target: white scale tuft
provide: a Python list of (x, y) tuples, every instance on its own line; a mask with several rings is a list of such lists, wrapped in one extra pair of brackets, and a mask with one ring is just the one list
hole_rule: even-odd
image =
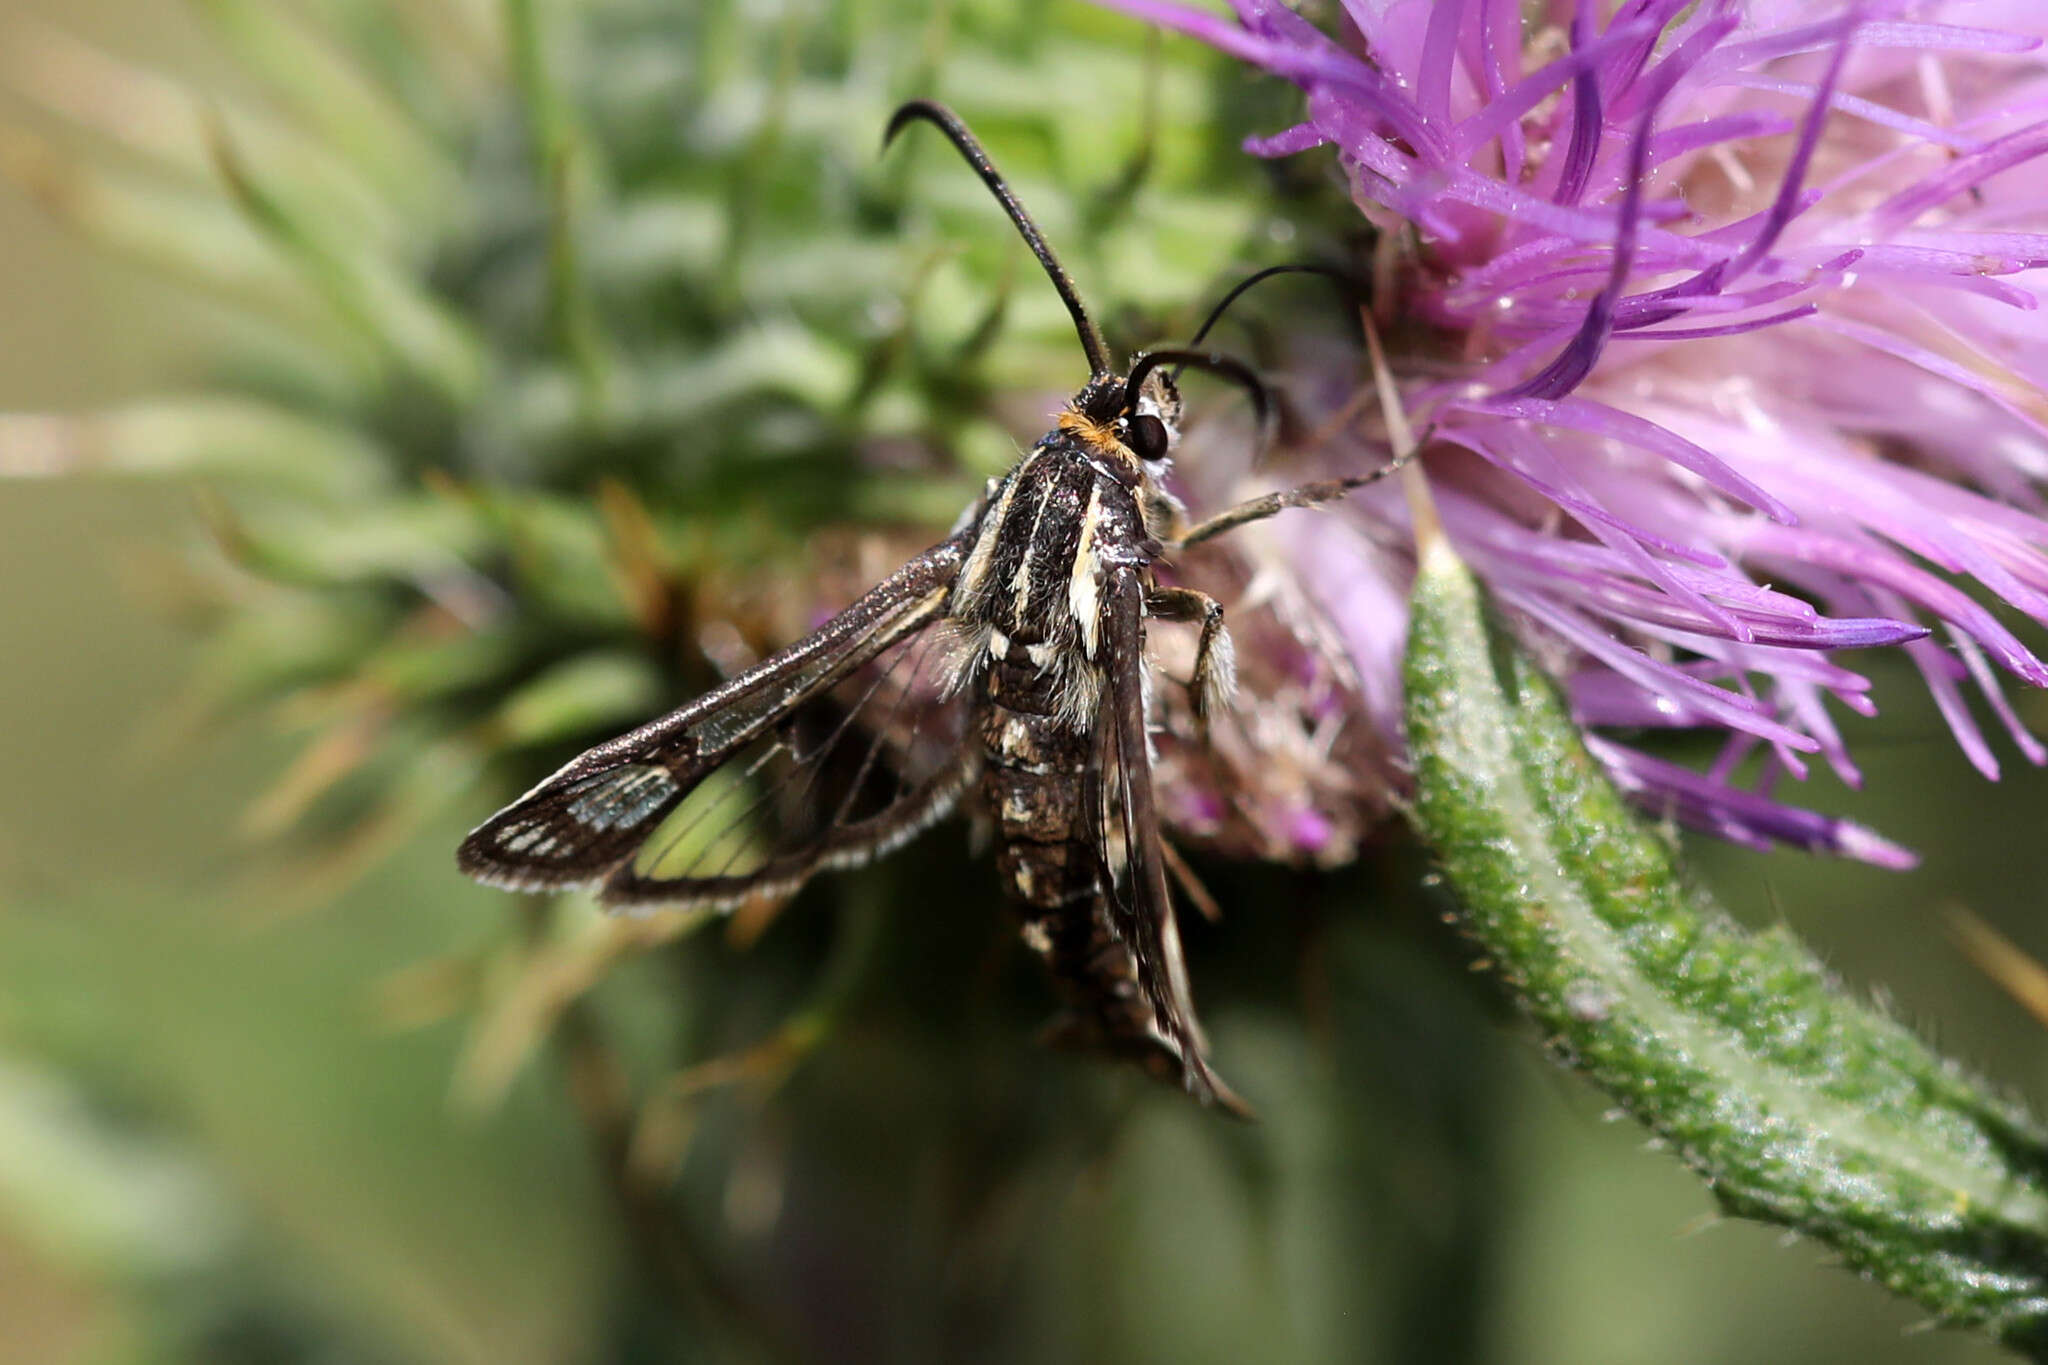
[(673, 796), (678, 786), (665, 767), (651, 765), (632, 765), (606, 775), (566, 807), (566, 814), (586, 828), (599, 832), (635, 825)]

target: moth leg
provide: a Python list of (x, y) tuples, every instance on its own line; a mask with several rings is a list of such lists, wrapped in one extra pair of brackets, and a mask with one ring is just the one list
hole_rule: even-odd
[(1173, 543), (1173, 549), (1186, 548), (1248, 523), (1266, 518), (1289, 508), (1313, 506), (1342, 497), (1357, 489), (1375, 483), (1402, 468), (1412, 456), (1412, 451), (1367, 475), (1306, 484), (1253, 498), (1206, 519), (1185, 530)]
[(1198, 725), (1206, 729), (1209, 719), (1227, 706), (1236, 688), (1234, 644), (1224, 622), (1223, 604), (1203, 592), (1183, 587), (1154, 587), (1145, 598), (1145, 615), (1158, 620), (1189, 624), (1200, 623), (1201, 629), (1189, 688)]

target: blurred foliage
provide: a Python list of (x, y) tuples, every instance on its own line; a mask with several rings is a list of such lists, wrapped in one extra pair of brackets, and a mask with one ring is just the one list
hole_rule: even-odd
[[(150, 717), (142, 746), (71, 778), (128, 692), (108, 691), (173, 647), (89, 635), (114, 593), (37, 571), (107, 572), (70, 527), (161, 545), (164, 503), (63, 503), (73, 490), (10, 493), (0, 551), (43, 635), (93, 641), (59, 687), (98, 719), (58, 738), (25, 713), (9, 737), (82, 817), (60, 876), (0, 828), (0, 1312), (64, 1316), (75, 1356), (130, 1361), (849, 1359), (1676, 1360), (1877, 1358), (1908, 1317), (1730, 1229), (1709, 1261), (1572, 1233), (1570, 1207), (1634, 1207), (1656, 1229), (1705, 1204), (1579, 1108), (1540, 1132), (1508, 1117), (1560, 1101), (1540, 1065), (1507, 1048), (1402, 850), (1338, 876), (1205, 866), (1230, 919), (1190, 933), (1223, 1064), (1262, 1109), (1258, 1129), (1225, 1126), (1139, 1078), (1034, 1048), (1047, 993), (1012, 944), (992, 875), (946, 830), (879, 868), (815, 885), (773, 923), (612, 922), (462, 885), (447, 859), (460, 828), (564, 757), (803, 628), (941, 529), (1080, 377), (1069, 325), (981, 186), (932, 138), (877, 152), (887, 110), (913, 94), (951, 100), (988, 142), (1122, 348), (1180, 334), (1235, 272), (1267, 260), (1341, 252), (1348, 209), (1319, 163), (1259, 166), (1236, 143), (1287, 120), (1289, 93), (1081, 3), (672, 4), (645, 0), (192, 0), (205, 39), (183, 76), (37, 26), (9, 35), (0, 171), (87, 240), (184, 284), (190, 388), (87, 413), (0, 416), (0, 472), (167, 477), (195, 508), (184, 554), (148, 557), (138, 578), (200, 641), (188, 692)], [(231, 819), (276, 857), (224, 856), (203, 830)], [(1806, 1317), (1730, 1316), (1715, 1297), (1827, 1306)], [(1899, 1359), (1983, 1359), (1981, 1347), (1920, 1339)]]

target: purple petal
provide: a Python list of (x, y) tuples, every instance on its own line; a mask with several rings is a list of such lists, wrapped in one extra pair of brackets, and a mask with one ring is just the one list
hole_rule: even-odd
[(1247, 153), (1261, 158), (1274, 159), (1296, 154), (1328, 143), (1329, 138), (1311, 122), (1304, 122), (1271, 136), (1246, 138), (1243, 148)]
[(1991, 651), (2005, 668), (2038, 687), (2048, 685), (2048, 668), (1984, 608), (1963, 592), (1875, 547), (1857, 544), (1832, 536), (1760, 523), (1753, 529), (1748, 548), (1756, 557), (1783, 557), (1824, 566), (1870, 585), (1879, 586), (1955, 624)]
[(1647, 810), (1738, 843), (1763, 849), (1782, 845), (1849, 858), (1891, 870), (1908, 870), (1918, 865), (1918, 856), (1855, 822), (1787, 806), (1757, 794), (1706, 779), (1686, 769), (1597, 737), (1588, 737), (1588, 747), (1607, 768), (1616, 785)]
[(1939, 205), (1978, 186), (1995, 175), (2048, 153), (2048, 123), (2039, 123), (2007, 135), (1973, 153), (1957, 158), (1944, 172), (1927, 178), (1915, 187), (1894, 196), (1872, 215), (1874, 225), (1881, 230), (1901, 227)]
[[(1986, 604), (1992, 597), (2048, 623), (2048, 231), (2048, 65), (2040, 36), (1987, 26), (2041, 27), (2027, 6), (1987, 6), (1981, 28), (1948, 23), (1961, 0), (1454, 0), (1344, 0), (1334, 38), (1275, 0), (1234, 0), (1237, 22), (1156, 0), (1114, 0), (1295, 82), (1306, 93), (1306, 121), (1246, 146), (1268, 156), (1332, 142), (1361, 209), (1403, 249), (1391, 265), (1410, 355), (1395, 358), (1407, 408), (1434, 435), (1429, 477), (1450, 536), (1539, 652), (1572, 668), (1574, 705), (1589, 723), (1722, 728), (1728, 742), (1704, 775), (1608, 745), (1602, 755), (1649, 806), (1750, 844), (1789, 843), (1902, 867), (1911, 856), (1859, 827), (1773, 801), (1769, 782), (1804, 775), (1815, 752), (1848, 783), (1858, 779), (1834, 716), (1875, 711), (1867, 680), (1834, 660), (1839, 649), (1904, 646), (1970, 762), (1994, 777), (1999, 767), (1964, 689), (1973, 685), (2028, 762), (2048, 760), (2003, 693), (2004, 674), (2048, 686), (2048, 665)], [(1305, 591), (1331, 613), (1382, 728), (1397, 710), (1407, 514), (1391, 484), (1282, 535), (1247, 533), (1295, 567)], [(1363, 436), (1346, 436), (1331, 461), (1384, 459)]]
[[(1598, 71), (1589, 64), (1573, 80), (1573, 116), (1570, 138), (1563, 156), (1558, 162), (1557, 185), (1551, 196), (1555, 203), (1570, 205), (1580, 201), (1604, 132)], [(1578, 0), (1569, 27), (1571, 45), (1574, 51), (1584, 51), (1592, 40), (1593, 16), (1588, 0)], [(1624, 222), (1624, 233), (1629, 232), (1634, 222)]]
[(1949, 630), (1950, 643), (2016, 746), (2030, 763), (2038, 767), (2048, 763), (2048, 751), (2019, 719), (1976, 642), (1952, 626)]
[(1654, 30), (1644, 23), (1618, 24), (1598, 39), (1538, 69), (1492, 99), (1454, 128), (1450, 140), (1454, 155), (1461, 161), (1473, 150), (1509, 130), (1519, 130), (1520, 120), (1557, 90), (1608, 58), (1615, 49), (1648, 34), (1654, 37)]
[(1450, 88), (1455, 62), (1455, 52), (1466, 0), (1436, 0), (1429, 20), (1417, 83), (1417, 101), (1424, 116), (1439, 125), (1450, 122)]
[(1820, 310), (1817, 304), (1806, 304), (1798, 307), (1740, 322), (1693, 328), (1674, 328), (1618, 333), (1617, 340), (1660, 341), (1693, 340), (1731, 336), (1767, 329), (1815, 315)]
[(1779, 191), (1757, 236), (1729, 268), (1730, 275), (1738, 275), (1761, 259), (1775, 243), (1794, 215), (1831, 101), (1857, 30), (1858, 12), (1852, 7), (1849, 17), (1840, 26), (1840, 35), (1825, 75), (1812, 102)]
[(1720, 491), (1787, 525), (1799, 520), (1788, 506), (1733, 470), (1712, 453), (1651, 422), (1608, 406), (1573, 397), (1561, 400), (1476, 398), (1458, 404), (1471, 410), (1605, 436), (1654, 453), (1694, 473)]
[[(1642, 194), (1652, 121), (1661, 102), (1661, 91), (1644, 111), (1632, 143), (1620, 217), (1620, 229), (1613, 253), (1608, 280), (1587, 310), (1585, 320), (1570, 344), (1542, 371), (1507, 391), (1504, 397), (1560, 398), (1576, 389), (1591, 371), (1611, 334), (1615, 308), (1633, 265), (1641, 214)], [(1591, 98), (1590, 114), (1583, 103), (1578, 117), (1599, 119), (1597, 92)], [(1590, 174), (1590, 153), (1586, 170)]]
[(1548, 628), (1619, 673), (1653, 690), (1668, 692), (1683, 705), (1691, 705), (1723, 724), (1795, 750), (1816, 751), (1817, 742), (1777, 721), (1762, 704), (1698, 681), (1668, 664), (1654, 660), (1585, 622), (1577, 613), (1557, 603), (1509, 588), (1499, 593), (1501, 601), (1541, 621)]

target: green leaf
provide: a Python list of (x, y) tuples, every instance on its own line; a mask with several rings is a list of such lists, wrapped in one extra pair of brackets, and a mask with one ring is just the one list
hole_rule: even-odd
[(307, 127), (379, 186), (393, 202), (438, 218), (440, 207), (457, 198), (460, 175), (453, 159), (351, 60), (350, 53), (285, 7), (254, 0), (198, 0), (197, 10), (252, 72), (259, 73)]
[(285, 408), (229, 395), (204, 394), (160, 398), (85, 416), (0, 413), (0, 477), (48, 477), (90, 474), (244, 479), (329, 497), (372, 494), (389, 485), (389, 459), (366, 435)]
[(582, 735), (607, 725), (621, 725), (649, 715), (662, 699), (661, 677), (646, 660), (617, 652), (594, 652), (553, 666), (511, 694), (497, 715), (495, 741), (510, 745), (549, 743)]
[(2029, 1354), (2048, 1354), (2048, 1134), (2029, 1113), (1991, 1093), (1893, 1019), (1851, 998), (1786, 931), (1746, 932), (1682, 877), (1672, 848), (1627, 807), (1586, 750), (1552, 683), (1492, 625), (1478, 587), (1460, 562), (1440, 548), (1425, 553), (1416, 586), (1407, 662), (1407, 723), (1418, 779), (1416, 818), (1461, 905), (1460, 919), (1559, 1057), (1604, 1088), (1704, 1178), (1728, 1212), (1789, 1227), (1831, 1245), (1850, 1266), (1932, 1310), (1943, 1323), (1975, 1326)]
[(223, 124), (213, 127), (215, 160), (224, 184), (247, 219), (298, 269), (305, 282), (343, 318), (384, 349), (401, 368), (422, 378), (458, 407), (475, 396), (482, 384), (488, 360), (487, 346), (470, 325), (395, 262), (361, 239), (347, 237), (289, 198), (283, 187), (263, 177), (244, 157)]
[(304, 314), (314, 299), (273, 245), (217, 194), (174, 187), (133, 174), (115, 171), (63, 153), (56, 144), (11, 125), (0, 123), (0, 178), (19, 187), (58, 220), (106, 251), (146, 264), (203, 291), (286, 314)]
[(0, 1206), (8, 1227), (69, 1267), (121, 1277), (157, 1278), (206, 1267), (222, 1259), (241, 1230), (223, 1190), (200, 1161), (172, 1144), (139, 1131), (125, 1131), (107, 1116), (95, 1113), (83, 1094), (61, 1075), (0, 1054)]
[(481, 556), (489, 530), (475, 509), (446, 499), (408, 496), (361, 501), (333, 509), (297, 504), (260, 505), (241, 518), (222, 514), (218, 533), (238, 563), (278, 582), (305, 585), (371, 584), (397, 580), (439, 595), (450, 585), (468, 585), (470, 596), (491, 600), (495, 591), (466, 565)]

